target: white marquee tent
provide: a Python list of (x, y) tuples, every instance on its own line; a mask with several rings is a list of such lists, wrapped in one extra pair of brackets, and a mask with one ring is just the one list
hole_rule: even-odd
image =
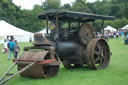
[[(46, 33), (46, 28), (45, 28), (42, 30), (38, 32), (43, 34), (43, 37)], [(48, 30), (48, 33), (50, 33), (50, 30)]]
[(3, 39), (7, 39), (7, 36), (14, 36), (14, 39), (18, 41), (19, 42), (29, 42), (30, 38), (33, 40), (33, 33), (25, 31), (10, 24), (2, 20), (0, 22), (0, 43), (1, 43), (5, 40)]
[(106, 26), (108, 27), (104, 28), (104, 32), (105, 31), (115, 32), (116, 30), (116, 29), (110, 26)]
[(124, 30), (127, 30), (128, 28), (128, 24), (122, 28), (120, 29)]

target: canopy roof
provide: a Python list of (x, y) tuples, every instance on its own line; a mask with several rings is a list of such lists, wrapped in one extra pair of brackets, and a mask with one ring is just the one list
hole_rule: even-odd
[(39, 19), (44, 19), (45, 21), (47, 15), (48, 17), (49, 20), (57, 19), (55, 18), (56, 14), (59, 16), (59, 20), (64, 21), (70, 20), (71, 21), (83, 21), (81, 22), (94, 21), (96, 19), (108, 20), (112, 20), (115, 18), (112, 16), (107, 16), (95, 14), (87, 13), (80, 12), (68, 11), (49, 11), (43, 14), (41, 14), (37, 17), (39, 17)]
[(32, 35), (33, 33), (26, 31), (25, 31), (14, 26), (2, 20), (0, 22), (0, 36), (8, 36), (13, 35), (11, 36), (18, 35)]
[(104, 28), (104, 30), (108, 30), (112, 32), (116, 31), (116, 29), (110, 26), (106, 26), (108, 27)]
[(120, 29), (128, 29), (128, 24), (122, 28)]

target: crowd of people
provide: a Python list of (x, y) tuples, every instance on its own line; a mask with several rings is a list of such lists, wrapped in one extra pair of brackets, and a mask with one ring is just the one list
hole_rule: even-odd
[(17, 59), (18, 54), (20, 51), (20, 46), (19, 48), (18, 43), (16, 39), (15, 41), (13, 36), (10, 36), (10, 41), (7, 37), (7, 41), (6, 39), (4, 40), (2, 52), (7, 53), (8, 53), (8, 59), (9, 61), (11, 57), (11, 53), (12, 55), (13, 53), (14, 59)]
[[(108, 32), (110, 33), (105, 33), (104, 36), (104, 38), (110, 39), (108, 38), (116, 38), (114, 37), (118, 38), (119, 36), (123, 36), (119, 34), (121, 33), (117, 32)], [(99, 32), (96, 33), (96, 38), (103, 38), (103, 34)]]
[(104, 38), (108, 40), (108, 39), (113, 38), (117, 38), (118, 40), (119, 36), (123, 38), (124, 36), (124, 43), (125, 45), (128, 44), (128, 31), (117, 31), (113, 32), (105, 32), (103, 37), (103, 34), (99, 32), (95, 33), (95, 37), (98, 38)]

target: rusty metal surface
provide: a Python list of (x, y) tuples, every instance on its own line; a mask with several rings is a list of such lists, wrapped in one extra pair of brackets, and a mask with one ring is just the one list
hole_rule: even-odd
[(14, 60), (13, 61), (13, 62), (17, 62), (17, 64), (28, 64), (32, 62), (36, 62), (36, 64), (41, 64), (45, 65), (43, 64), (50, 65), (55, 65), (53, 64), (58, 65), (61, 63), (59, 62), (54, 58), (55, 59), (49, 59), (41, 61), (29, 60), (18, 60), (20, 59), (16, 60), (18, 59)]
[(86, 54), (86, 61), (89, 67), (89, 68), (94, 69), (103, 69), (107, 67), (109, 63), (110, 57), (110, 51), (109, 47), (107, 43), (104, 39), (94, 39), (90, 41), (87, 47)]
[(39, 61), (43, 61), (46, 56), (49, 52), (50, 51), (24, 51), (19, 58), (21, 60), (30, 60)]
[(82, 43), (86, 45), (88, 44), (88, 42), (94, 38), (94, 33), (90, 25), (85, 23), (85, 25), (84, 23), (80, 29), (79, 34), (79, 38)]
[[(53, 77), (57, 75), (59, 69), (59, 65), (48, 66), (44, 66), (41, 64), (35, 64), (35, 65), (28, 69), (19, 75), (21, 75), (23, 77), (27, 77), (40, 78), (46, 78)], [(26, 64), (18, 64), (18, 70), (20, 70), (26, 66), (28, 64), (24, 65)]]

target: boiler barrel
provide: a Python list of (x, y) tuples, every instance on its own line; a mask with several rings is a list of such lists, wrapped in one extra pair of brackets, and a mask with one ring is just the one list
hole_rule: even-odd
[(65, 41), (67, 42), (62, 41), (64, 42), (59, 41), (55, 42), (54, 40), (52, 43), (56, 50), (57, 54), (62, 55), (76, 55), (77, 51), (78, 50), (80, 45), (78, 43), (74, 42), (69, 42)]

